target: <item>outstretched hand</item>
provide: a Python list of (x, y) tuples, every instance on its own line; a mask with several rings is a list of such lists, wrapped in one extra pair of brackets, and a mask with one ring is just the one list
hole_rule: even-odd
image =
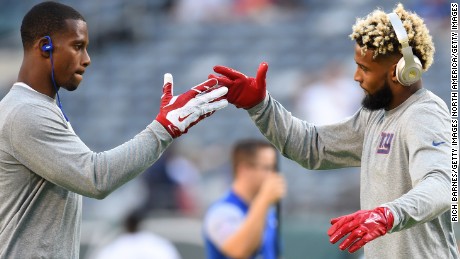
[(214, 71), (222, 76), (211, 74), (208, 78), (218, 80), (220, 85), (226, 86), (229, 90), (227, 96), (228, 102), (234, 104), (238, 108), (250, 109), (251, 108), (263, 101), (266, 95), (266, 74), (268, 69), (268, 65), (266, 62), (262, 62), (259, 66), (256, 77), (249, 77), (240, 72), (228, 67), (222, 66), (215, 66)]
[(217, 110), (221, 109), (228, 105), (228, 101), (222, 98), (229, 90), (225, 87), (219, 87), (217, 79), (210, 79), (192, 88), (188, 91), (178, 96), (173, 96), (173, 78), (171, 74), (167, 73), (164, 76), (163, 94), (161, 98), (160, 111), (156, 118), (156, 119), (169, 133), (174, 139), (187, 132), (189, 128), (196, 124), (201, 120), (211, 115)]

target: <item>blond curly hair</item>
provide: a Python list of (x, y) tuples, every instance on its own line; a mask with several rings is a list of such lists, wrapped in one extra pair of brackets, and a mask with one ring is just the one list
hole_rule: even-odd
[[(353, 31), (349, 37), (360, 45), (363, 56), (368, 49), (374, 50), (374, 59), (381, 55), (400, 53), (402, 48), (398, 41), (396, 34), (386, 13), (379, 9), (377, 9), (364, 18), (357, 18), (355, 25), (352, 28)], [(405, 10), (400, 2), (393, 11), (399, 16), (408, 35), (409, 44), (412, 48), (413, 52), (421, 61), (423, 70), (427, 71), (432, 64), (435, 48), (429, 31), (424, 23), (423, 19), (416, 14)]]

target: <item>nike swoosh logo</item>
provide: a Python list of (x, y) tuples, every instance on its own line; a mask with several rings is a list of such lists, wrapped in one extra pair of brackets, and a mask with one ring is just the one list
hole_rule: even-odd
[(444, 142), (437, 142), (433, 141), (432, 144), (434, 146), (438, 146), (442, 144), (447, 143), (443, 141)]
[(183, 117), (181, 116), (179, 116), (178, 121), (181, 122), (187, 118), (191, 115), (193, 114), (191, 113)]

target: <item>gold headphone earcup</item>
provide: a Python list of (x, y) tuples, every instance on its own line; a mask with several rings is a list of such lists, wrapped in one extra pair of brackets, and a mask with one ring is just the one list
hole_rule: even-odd
[(406, 67), (405, 61), (402, 57), (398, 62), (396, 69), (396, 75), (398, 82), (405, 86), (407, 86), (411, 85), (420, 80), (422, 74), (423, 68), (422, 70), (422, 65), (418, 57), (414, 56), (414, 62), (411, 67)]

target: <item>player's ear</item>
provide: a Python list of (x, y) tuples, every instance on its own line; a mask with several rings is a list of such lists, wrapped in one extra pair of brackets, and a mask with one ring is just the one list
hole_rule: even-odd
[(43, 49), (45, 46), (49, 44), (48, 40), (45, 38), (43, 37), (36, 41), (36, 42), (33, 47), (33, 51), (38, 51), (42, 57), (47, 58), (51, 57), (50, 56), (50, 52)]
[(394, 83), (398, 83), (397, 77), (396, 75), (396, 71), (397, 63), (396, 63), (392, 65), (391, 64), (389, 71), (390, 76), (390, 80)]

